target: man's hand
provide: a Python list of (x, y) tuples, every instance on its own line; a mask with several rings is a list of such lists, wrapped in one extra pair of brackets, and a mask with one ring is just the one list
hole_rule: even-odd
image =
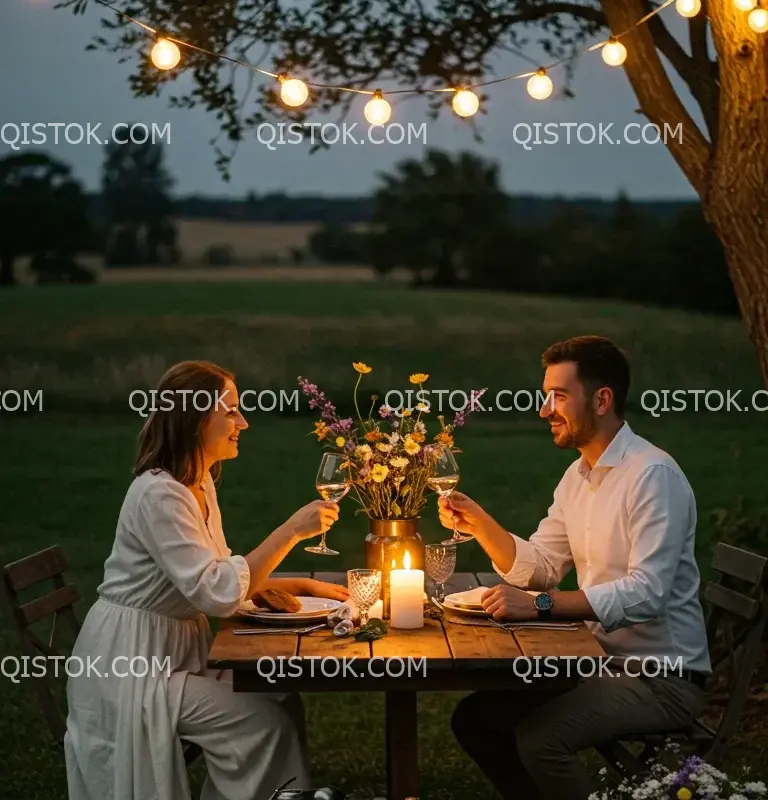
[(464, 494), (455, 491), (446, 497), (440, 497), (438, 500), (439, 518), (444, 527), (453, 530), (454, 522), (459, 532), (476, 536), (479, 528), (481, 535), (491, 519), (481, 506)]
[(525, 591), (506, 584), (500, 584), (486, 591), (481, 600), (484, 609), (496, 620), (524, 621), (538, 619), (538, 613), (534, 605), (534, 597)]

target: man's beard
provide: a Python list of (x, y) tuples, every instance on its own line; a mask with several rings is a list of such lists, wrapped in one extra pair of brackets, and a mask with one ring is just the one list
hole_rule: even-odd
[(571, 422), (567, 423), (561, 418), (556, 418), (556, 421), (562, 421), (567, 427), (561, 429), (559, 437), (554, 440), (555, 445), (561, 449), (577, 449), (588, 444), (594, 436), (597, 430), (596, 420), (594, 414), (590, 411), (577, 423)]

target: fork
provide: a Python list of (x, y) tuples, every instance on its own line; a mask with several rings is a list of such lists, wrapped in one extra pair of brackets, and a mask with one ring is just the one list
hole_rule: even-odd
[(327, 627), (326, 623), (303, 628), (297, 628), (281, 629), (277, 628), (265, 629), (256, 629), (252, 628), (240, 629), (233, 629), (233, 634), (238, 635), (280, 634), (308, 634), (321, 629)]

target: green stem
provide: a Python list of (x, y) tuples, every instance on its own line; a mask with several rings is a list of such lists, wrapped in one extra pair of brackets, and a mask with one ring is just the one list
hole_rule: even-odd
[(360, 382), (362, 378), (362, 373), (358, 373), (358, 379), (355, 385), (353, 395), (355, 408), (359, 419), (361, 423), (364, 427), (364, 422), (359, 410), (357, 399), (357, 390)]

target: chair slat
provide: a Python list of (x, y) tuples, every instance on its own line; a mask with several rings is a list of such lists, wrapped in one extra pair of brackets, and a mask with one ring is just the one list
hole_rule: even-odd
[(56, 545), (37, 553), (6, 565), (4, 569), (7, 583), (13, 591), (19, 592), (39, 582), (52, 578), (68, 569), (66, 558), (61, 547)]
[(80, 598), (75, 586), (70, 584), (54, 591), (44, 596), (19, 607), (18, 611), (23, 624), (28, 626), (41, 619), (73, 604)]
[(705, 598), (709, 603), (746, 619), (753, 619), (757, 613), (759, 606), (759, 602), (738, 592), (715, 583), (708, 583), (705, 588)]
[(726, 575), (746, 581), (754, 585), (759, 585), (763, 580), (768, 562), (768, 558), (735, 547), (724, 543), (718, 543), (715, 550), (713, 561), (713, 568)]

